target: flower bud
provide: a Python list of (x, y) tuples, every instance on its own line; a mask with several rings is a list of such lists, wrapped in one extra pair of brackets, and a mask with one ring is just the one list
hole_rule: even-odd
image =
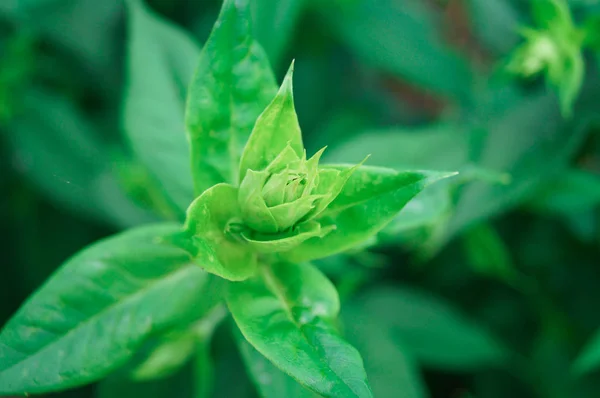
[(557, 64), (561, 62), (561, 56), (559, 47), (551, 35), (545, 32), (539, 32), (531, 30), (526, 30), (526, 42), (518, 48), (513, 55), (508, 65), (508, 69), (514, 73), (525, 77), (529, 77), (548, 69), (554, 68)]
[(298, 223), (305, 221), (305, 216), (315, 208), (320, 200), (328, 195), (313, 192), (318, 183), (318, 161), (323, 151), (320, 151), (307, 161), (305, 153), (301, 159), (288, 145), (263, 171), (248, 170), (240, 185), (239, 200), (243, 219), (247, 226), (258, 233), (269, 234), (281, 233), (288, 230)]

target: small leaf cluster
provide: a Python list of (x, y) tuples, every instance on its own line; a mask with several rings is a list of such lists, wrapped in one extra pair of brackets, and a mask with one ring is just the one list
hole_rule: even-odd
[(549, 84), (557, 90), (563, 115), (567, 116), (571, 115), (573, 106), (582, 85), (585, 71), (585, 62), (583, 53), (586, 43), (587, 32), (584, 28), (576, 25), (571, 14), (569, 6), (565, 0), (540, 0), (532, 2), (532, 14), (536, 27), (521, 27), (520, 32), (524, 39), (523, 43), (512, 52), (506, 68), (513, 74), (528, 78), (543, 73)]

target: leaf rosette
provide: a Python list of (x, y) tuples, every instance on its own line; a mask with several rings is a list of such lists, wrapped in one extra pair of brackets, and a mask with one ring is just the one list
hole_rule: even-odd
[(296, 154), (289, 144), (266, 169), (260, 171), (248, 170), (240, 186), (239, 193), (239, 201), (244, 223), (254, 231), (266, 234), (273, 234), (285, 232), (299, 223), (310, 218), (309, 214), (314, 210), (319, 202), (327, 199), (332, 194), (315, 194), (315, 188), (319, 181), (317, 163), (323, 151), (320, 151), (307, 161), (305, 155), (301, 158)]
[(318, 217), (336, 197), (354, 169), (343, 172), (335, 169), (319, 168), (318, 163), (325, 147), (307, 160), (305, 151), (299, 156), (289, 143), (264, 170), (247, 170), (238, 190), (238, 198), (243, 226), (242, 237), (261, 252), (275, 252), (289, 250), (309, 238), (324, 236), (335, 228), (334, 224), (324, 227), (317, 221)]

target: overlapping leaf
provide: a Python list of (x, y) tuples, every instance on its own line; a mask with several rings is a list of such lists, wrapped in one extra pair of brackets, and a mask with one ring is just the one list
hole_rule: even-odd
[[(294, 249), (280, 256), (290, 261), (301, 262), (334, 254), (352, 247), (363, 242), (379, 231), (395, 217), (409, 201), (428, 185), (438, 180), (456, 174), (437, 172), (398, 172), (391, 169), (362, 166), (353, 173), (339, 195), (323, 213), (318, 220), (325, 227), (331, 226), (333, 230), (321, 239), (312, 239), (305, 242)], [(345, 170), (352, 166), (331, 166), (337, 170)]]
[(189, 153), (184, 124), (184, 102), (200, 49), (185, 32), (158, 17), (145, 7), (141, 0), (128, 0), (129, 27), (128, 66), (128, 79), (124, 102), (124, 130), (136, 155), (158, 180), (162, 189), (162, 193), (168, 198), (180, 218), (184, 215), (185, 210), (194, 197), (189, 161)]
[(40, 393), (70, 388), (98, 380), (127, 361), (148, 337), (185, 324), (197, 318), (214, 306), (218, 296), (207, 287), (215, 286), (209, 275), (194, 263), (189, 253), (164, 241), (180, 227), (171, 225), (155, 225), (132, 230), (100, 242), (70, 259), (34, 294), (5, 326), (0, 335), (0, 394)]
[(200, 194), (209, 187), (222, 182), (236, 183), (238, 179), (238, 165), (242, 151), (257, 118), (276, 93), (276, 84), (267, 58), (259, 44), (252, 38), (250, 22), (248, 0), (225, 0), (219, 18), (200, 56), (188, 96), (185, 121), (191, 147), (191, 158), (192, 172), (196, 194)]
[(334, 286), (315, 268), (309, 264), (299, 264), (278, 263), (271, 266), (263, 265), (258, 276), (243, 282), (230, 285), (227, 301), (230, 310), (244, 337), (263, 355), (279, 368), (307, 387), (326, 397), (372, 397), (359, 353), (340, 337), (333, 324), (339, 310), (339, 300)]

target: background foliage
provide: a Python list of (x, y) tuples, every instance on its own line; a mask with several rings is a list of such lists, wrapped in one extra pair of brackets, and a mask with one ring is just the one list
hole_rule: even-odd
[[(398, 168), (460, 170), (460, 176), (425, 189), (367, 248), (320, 261), (319, 265), (340, 289), (344, 333), (361, 353), (376, 397), (597, 397), (599, 389), (600, 339), (595, 337), (600, 324), (599, 257), (600, 143), (598, 136), (600, 86), (597, 57), (600, 46), (600, 2), (571, 0), (560, 15), (561, 2), (513, 0), (253, 0), (254, 30), (281, 79), (292, 58), (296, 58), (295, 87), (296, 107), (309, 153), (327, 144), (326, 161), (359, 162), (370, 152), (369, 164)], [(159, 219), (182, 220), (181, 205), (193, 199), (193, 188), (179, 182), (192, 179), (176, 172), (188, 166), (170, 168), (170, 155), (187, 143), (160, 140), (156, 131), (183, 129), (183, 117), (172, 118), (182, 106), (198, 50), (206, 39), (219, 10), (220, 1), (149, 0), (150, 11), (127, 12), (121, 0), (10, 0), (0, 2), (0, 172), (3, 264), (0, 280), (0, 324), (4, 324), (24, 299), (66, 258), (94, 240), (125, 228)], [(67, 397), (253, 397), (267, 394), (260, 383), (280, 382), (278, 397), (309, 397), (288, 379), (270, 381), (270, 364), (225, 326), (209, 345), (183, 340), (166, 352), (206, 352), (210, 361), (197, 365), (206, 355), (183, 355), (189, 366), (151, 382), (134, 382), (118, 373), (97, 385), (59, 395)], [(525, 27), (550, 36), (558, 49), (549, 58), (535, 51)], [(153, 160), (137, 158), (139, 144), (156, 148)], [(173, 187), (160, 187), (156, 182), (161, 173), (172, 175)], [(541, 63), (539, 70), (523, 69), (532, 59)]]

